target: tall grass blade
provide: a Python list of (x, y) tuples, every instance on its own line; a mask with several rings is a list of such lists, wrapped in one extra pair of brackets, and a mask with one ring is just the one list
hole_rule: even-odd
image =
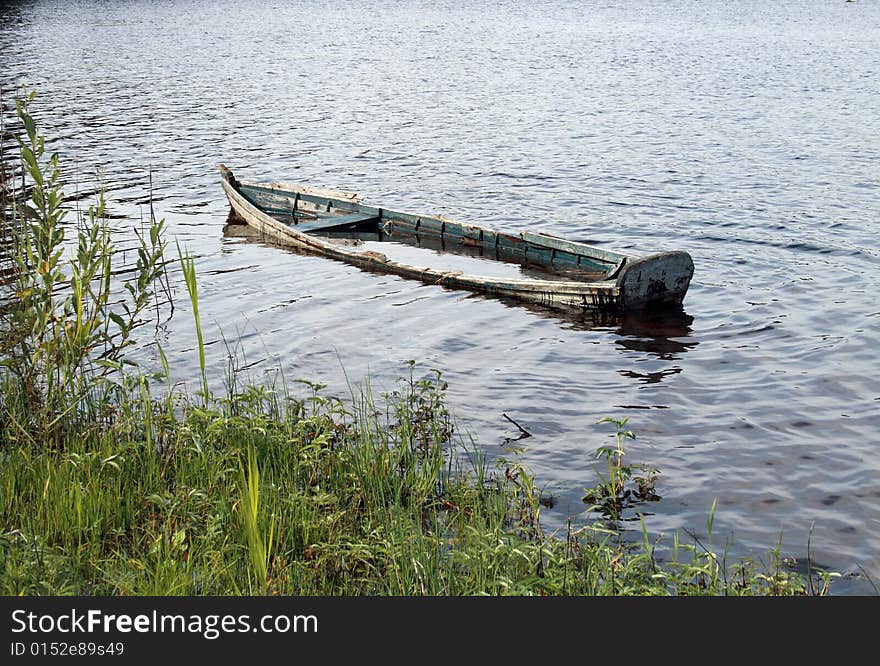
[(194, 259), (187, 253), (182, 251), (178, 242), (177, 249), (181, 267), (192, 307), (198, 345), (199, 364), (201, 373), (203, 402), (207, 405), (210, 395), (206, 371), (205, 349), (199, 311), (198, 286)]

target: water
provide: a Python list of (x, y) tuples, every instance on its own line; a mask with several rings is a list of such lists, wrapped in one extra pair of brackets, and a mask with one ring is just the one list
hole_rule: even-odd
[[(369, 375), (376, 391), (391, 389), (409, 359), (444, 372), (453, 410), (486, 453), (504, 456), (504, 439), (519, 434), (505, 414), (531, 431), (520, 457), (558, 502), (543, 515), (551, 530), (582, 511), (581, 489), (596, 482), (592, 454), (612, 433), (602, 416), (626, 417), (639, 438), (629, 444), (628, 459), (658, 468), (660, 501), (649, 505), (648, 527), (666, 545), (675, 531), (705, 536), (709, 508), (717, 497), (714, 544), (727, 543), (730, 556), (763, 555), (781, 539), (784, 552), (842, 572), (866, 572), (880, 582), (880, 302), (880, 246), (876, 236), (880, 182), (880, 6), (870, 2), (473, 2), (327, 2), (253, 3), (184, 1), (111, 3), (74, 0), (66, 2), (13, 2), (0, 5), (0, 84), (26, 83), (39, 91), (35, 112), (67, 164), (68, 192), (90, 193), (101, 166), (120, 245), (131, 246), (131, 229), (146, 213), (151, 176), (156, 213), (168, 220), (170, 236), (198, 256), (202, 316), (212, 372), (220, 378), (228, 349), (246, 354), (255, 375), (281, 364), (288, 376), (324, 381), (333, 393)], [(369, 203), (513, 230), (538, 229), (637, 255), (682, 248), (692, 254), (697, 269), (681, 318), (613, 321), (567, 316), (360, 270), (351, 266), (270, 247), (224, 231), (228, 207), (218, 181), (221, 161), (247, 180), (278, 179), (358, 191)], [(177, 275), (177, 311), (159, 334), (180, 379), (197, 377), (195, 334)], [(835, 583), (837, 593), (874, 593), (866, 580), (851, 575)]]

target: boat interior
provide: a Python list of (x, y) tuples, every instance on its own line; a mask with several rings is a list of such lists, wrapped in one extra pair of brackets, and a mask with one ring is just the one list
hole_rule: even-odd
[[(354, 200), (334, 199), (241, 183), (240, 191), (249, 201), (278, 221), (298, 231), (344, 247), (350, 251), (379, 253), (390, 261), (446, 272), (459, 272), (493, 278), (590, 282), (611, 279), (623, 263), (622, 255), (599, 251), (598, 255), (575, 251), (583, 246), (540, 234), (529, 234), (529, 238), (476, 227), (437, 216), (416, 216), (367, 206)], [(560, 248), (548, 247), (541, 240), (559, 243)]]

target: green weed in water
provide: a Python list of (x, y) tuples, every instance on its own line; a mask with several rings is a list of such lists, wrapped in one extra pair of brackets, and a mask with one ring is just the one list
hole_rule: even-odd
[(596, 458), (605, 458), (607, 465), (607, 476), (600, 475), (600, 483), (584, 490), (582, 500), (614, 522), (621, 520), (624, 509), (649, 501), (658, 501), (660, 497), (656, 491), (656, 478), (658, 473), (656, 469), (640, 464), (624, 464), (623, 460), (625, 455), (624, 443), (626, 439), (636, 440), (636, 435), (631, 431), (625, 429), (629, 419), (617, 419), (610, 417), (605, 417), (598, 422), (616, 425), (615, 447), (600, 447), (596, 452)]

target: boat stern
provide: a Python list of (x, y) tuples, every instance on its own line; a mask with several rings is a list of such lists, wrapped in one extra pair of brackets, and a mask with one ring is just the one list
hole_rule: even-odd
[(664, 253), (633, 259), (629, 259), (617, 275), (617, 284), (620, 290), (621, 305), (628, 310), (652, 307), (658, 305), (681, 305), (690, 284), (694, 271), (694, 262), (687, 252), (677, 251)]

